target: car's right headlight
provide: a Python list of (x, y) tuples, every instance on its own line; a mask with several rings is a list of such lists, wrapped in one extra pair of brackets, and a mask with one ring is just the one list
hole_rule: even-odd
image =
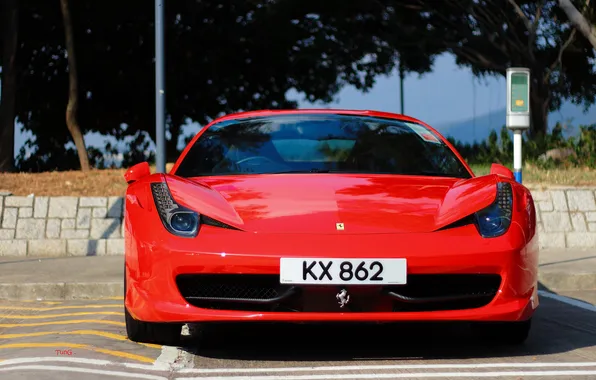
[(506, 182), (499, 182), (497, 185), (497, 195), (495, 201), (489, 206), (475, 213), (476, 224), (480, 235), (486, 238), (491, 238), (500, 236), (506, 233), (511, 223), (513, 208), (513, 193), (511, 184)]
[(165, 182), (158, 182), (156, 183), (151, 183), (151, 188), (157, 211), (164, 226), (169, 232), (175, 235), (183, 237), (195, 237), (198, 232), (200, 224), (200, 215), (196, 212), (176, 203), (171, 195), (168, 187)]

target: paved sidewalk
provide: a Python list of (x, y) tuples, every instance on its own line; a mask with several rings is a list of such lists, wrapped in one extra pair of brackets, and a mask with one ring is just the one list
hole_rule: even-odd
[[(0, 257), (0, 299), (17, 300), (33, 300), (37, 299), (62, 300), (113, 297), (121, 297), (123, 293), (122, 282), (123, 278), (124, 256), (112, 256), (67, 257), (59, 258), (23, 257)], [(596, 290), (596, 247), (592, 249), (541, 249), (539, 278), (542, 289), (558, 292)]]
[(34, 300), (38, 299), (61, 300), (119, 297), (123, 296), (124, 255), (117, 256), (100, 256), (47, 258), (37, 257), (0, 257), (0, 299), (17, 300)]
[(579, 291), (596, 290), (596, 246), (592, 249), (572, 249), (568, 248), (562, 249), (541, 249), (539, 256), (539, 281), (544, 289), (558, 292), (565, 291)]

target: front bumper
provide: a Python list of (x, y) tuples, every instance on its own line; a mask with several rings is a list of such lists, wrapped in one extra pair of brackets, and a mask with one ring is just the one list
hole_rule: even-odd
[[(275, 321), (297, 322), (338, 321), (387, 322), (396, 321), (516, 321), (529, 319), (538, 305), (537, 288), (537, 260), (538, 250), (535, 240), (526, 245), (520, 226), (514, 224), (505, 236), (495, 239), (476, 238), (471, 226), (427, 234), (317, 235), (313, 236), (272, 234), (266, 236), (205, 226), (200, 235), (200, 245), (196, 239), (158, 238), (126, 228), (126, 262), (127, 290), (124, 304), (135, 319), (152, 322), (190, 322)], [(346, 287), (352, 298), (347, 306), (341, 309), (335, 297), (341, 287), (336, 285), (319, 287), (310, 286), (284, 287), (279, 285), (279, 259), (283, 256), (367, 258), (373, 256), (381, 258), (402, 257), (408, 259), (408, 285), (388, 287)]]

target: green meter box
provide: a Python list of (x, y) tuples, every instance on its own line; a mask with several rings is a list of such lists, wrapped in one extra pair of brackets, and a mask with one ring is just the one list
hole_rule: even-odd
[(511, 73), (511, 98), (510, 96), (511, 103), (510, 108), (512, 112), (518, 112), (525, 113), (529, 112), (529, 74), (521, 72)]

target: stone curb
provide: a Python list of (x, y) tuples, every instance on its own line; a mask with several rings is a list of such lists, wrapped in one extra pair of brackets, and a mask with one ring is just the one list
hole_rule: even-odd
[(122, 282), (90, 282), (86, 283), (36, 283), (4, 284), (0, 283), (0, 300), (7, 300), (22, 301), (39, 300), (76, 300), (93, 299), (117, 297), (123, 297), (124, 291)]
[(546, 290), (553, 291), (596, 291), (596, 273), (573, 273), (565, 272), (546, 271), (542, 272), (539, 272), (538, 279), (540, 283)]
[[(119, 281), (117, 282), (60, 283), (33, 283), (11, 284), (0, 284), (0, 300), (28, 301), (33, 300), (75, 300), (94, 299), (118, 297), (123, 297), (123, 283)], [(550, 291), (592, 291), (596, 290), (596, 273), (577, 273), (555, 272), (539, 272), (539, 281), (542, 287)]]

